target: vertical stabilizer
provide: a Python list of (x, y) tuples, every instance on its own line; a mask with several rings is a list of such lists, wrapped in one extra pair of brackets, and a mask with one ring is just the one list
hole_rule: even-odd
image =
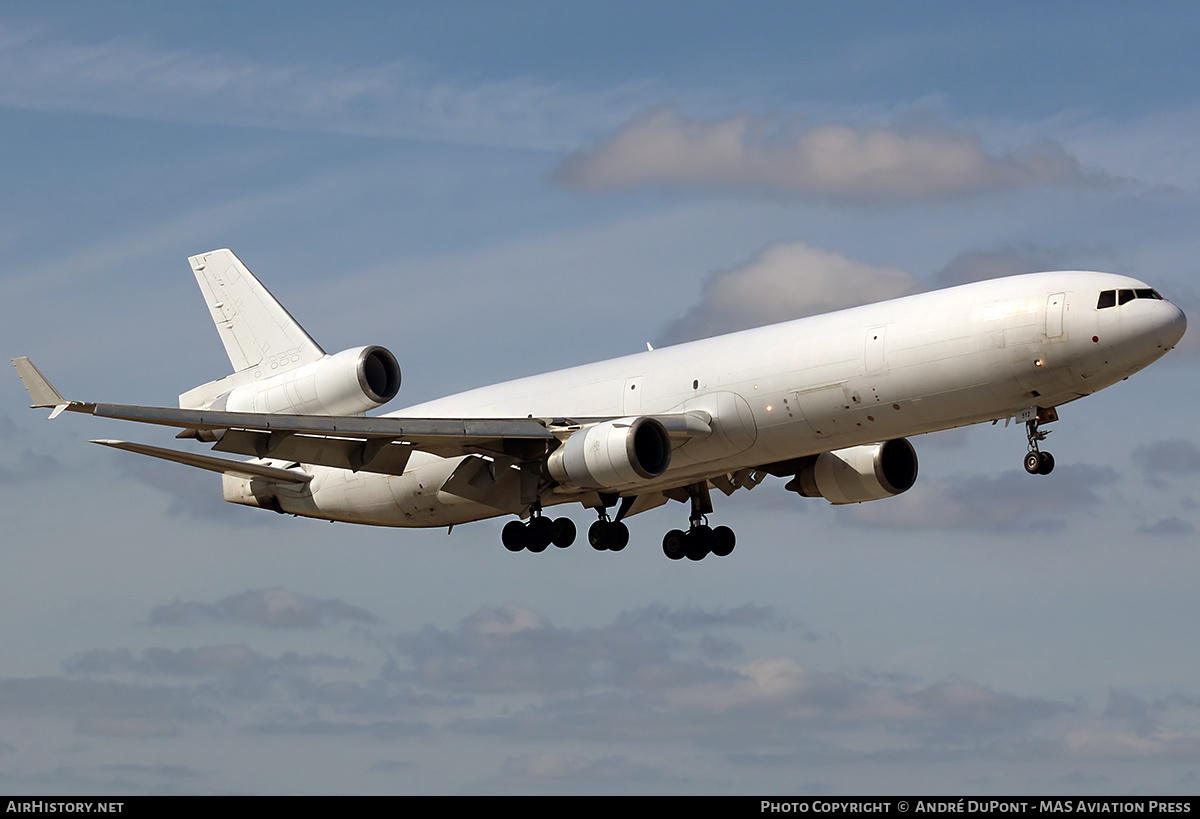
[(260, 367), (268, 371), (315, 362), (326, 355), (322, 349), (230, 250), (221, 249), (188, 258), (232, 366), (235, 374)]

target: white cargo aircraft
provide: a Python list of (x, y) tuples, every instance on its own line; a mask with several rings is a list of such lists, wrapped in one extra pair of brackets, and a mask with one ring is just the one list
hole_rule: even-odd
[(245, 461), (114, 440), (97, 443), (221, 473), (225, 500), (295, 515), (383, 526), (444, 527), (507, 514), (520, 516), (503, 527), (502, 542), (512, 551), (567, 547), (576, 539), (571, 519), (544, 517), (546, 507), (576, 501), (599, 512), (587, 535), (597, 550), (621, 551), (630, 537), (623, 519), (673, 500), (690, 503), (690, 527), (666, 533), (662, 548), (671, 559), (729, 555), (736, 540), (728, 526), (708, 527), (712, 490), (751, 489), (769, 475), (791, 478), (786, 489), (841, 505), (884, 498), (907, 491), (917, 478), (917, 455), (906, 437), (981, 422), (1014, 419), (1027, 425), (1026, 471), (1045, 476), (1055, 461), (1040, 445), (1058, 407), (1120, 381), (1166, 354), (1185, 334), (1186, 316), (1147, 284), (1125, 276), (1081, 271), (1035, 273), (975, 283), (716, 337), (486, 387), (376, 417), (364, 414), (397, 396), (401, 372), (391, 352), (374, 345), (327, 355), (229, 250), (218, 250), (189, 259), (235, 373), (181, 394), (178, 409), (76, 402), (64, 399), (26, 357), (13, 360), (35, 406), (52, 408), (51, 419), (65, 410), (180, 428), (179, 437), (214, 443), (217, 451), (253, 456)]

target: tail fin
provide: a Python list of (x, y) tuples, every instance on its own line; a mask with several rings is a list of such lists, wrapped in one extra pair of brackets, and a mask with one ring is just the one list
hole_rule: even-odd
[(325, 358), (325, 352), (229, 249), (221, 249), (191, 257), (189, 261), (234, 371), (232, 375), (196, 387), (178, 396), (181, 408), (208, 409), (217, 398), (235, 388), (286, 369), (304, 366)]
[(221, 249), (188, 258), (232, 365), (235, 374), (266, 364), (269, 370), (283, 363), (304, 365), (321, 359), (326, 353), (230, 250)]

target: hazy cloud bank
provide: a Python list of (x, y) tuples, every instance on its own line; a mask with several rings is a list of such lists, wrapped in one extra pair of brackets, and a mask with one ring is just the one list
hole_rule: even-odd
[(178, 601), (155, 608), (150, 614), (150, 622), (157, 625), (187, 623), (202, 621), (221, 621), (274, 628), (312, 628), (343, 621), (366, 623), (379, 623), (379, 618), (363, 609), (334, 600), (321, 600), (281, 588), (248, 591), (233, 595), (213, 604)]
[(567, 93), (557, 84), (526, 75), (472, 82), (461, 80), (410, 60), (399, 59), (372, 65), (347, 65), (302, 55), (289, 63), (204, 49), (200, 44), (220, 41), (198, 37), (188, 48), (170, 48), (119, 36), (93, 42), (67, 41), (42, 28), (16, 28), (0, 23), (0, 105), (36, 110), (67, 111), (163, 121), (246, 126), (556, 150), (578, 142), (579, 134), (608, 126), (644, 102), (644, 89), (629, 85), (599, 92)]
[[(171, 791), (183, 776), (193, 792), (254, 787), (255, 777), (214, 779), (211, 773), (177, 765), (158, 770), (183, 745), (273, 757), (283, 743), (302, 736), (310, 753), (334, 759), (349, 749), (362, 773), (386, 774), (414, 788), (424, 777), (430, 744), (492, 754), (496, 740), (524, 743), (511, 756), (499, 756), (467, 778), (484, 792), (503, 791), (510, 776), (530, 788), (635, 789), (648, 791), (690, 774), (655, 748), (737, 760), (743, 771), (801, 762), (845, 765), (874, 760), (961, 760), (964, 755), (997, 759), (1184, 759), (1197, 757), (1196, 698), (1172, 693), (1150, 701), (1119, 690), (1098, 706), (1001, 691), (983, 682), (952, 675), (930, 681), (882, 670), (818, 669), (807, 658), (811, 632), (767, 606), (746, 605), (727, 609), (671, 608), (656, 604), (619, 613), (610, 622), (575, 628), (556, 626), (546, 615), (516, 604), (482, 606), (448, 629), (430, 625), (392, 631), (374, 621), (364, 627), (375, 639), (353, 643), (354, 658), (336, 658), (312, 649), (315, 632), (295, 629), (270, 635), (290, 648), (270, 655), (246, 645), (93, 649), (67, 659), (59, 676), (0, 678), (0, 730), (42, 720), (64, 744), (59, 750), (26, 747), (27, 732), (8, 730), (10, 753), (24, 760), (9, 784), (104, 780), (109, 762), (106, 742), (119, 741), (132, 778), (116, 788), (125, 792)], [(206, 606), (224, 612), (228, 601), (274, 599), (309, 601), (301, 608), (363, 611), (339, 600), (316, 601), (281, 589), (243, 592)], [(76, 765), (67, 772), (56, 757), (69, 745)], [(714, 655), (705, 645), (715, 639), (731, 647)], [(646, 760), (621, 750), (646, 747)], [(262, 614), (238, 622), (259, 625)]]

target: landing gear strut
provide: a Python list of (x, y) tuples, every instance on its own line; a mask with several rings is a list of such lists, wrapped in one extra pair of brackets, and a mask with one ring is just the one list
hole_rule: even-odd
[(672, 560), (678, 560), (685, 557), (693, 561), (700, 561), (710, 553), (722, 557), (729, 555), (735, 547), (736, 539), (734, 532), (728, 526), (708, 527), (706, 515), (713, 509), (706, 482), (687, 487), (691, 502), (691, 512), (689, 518), (689, 528), (687, 532), (675, 529), (668, 532), (663, 538), (663, 550), (665, 555)]
[[(1042, 411), (1039, 409), (1039, 414), (1026, 422), (1028, 444), (1029, 450), (1024, 459), (1024, 468), (1029, 474), (1048, 475), (1054, 468), (1054, 458), (1052, 454), (1039, 449), (1039, 442), (1044, 441), (1050, 430), (1039, 430), (1039, 419)], [(1055, 415), (1048, 420), (1054, 420)], [(1053, 409), (1046, 412), (1053, 413)]]
[(518, 552), (526, 549), (531, 552), (540, 553), (552, 544), (559, 548), (569, 547), (576, 539), (576, 526), (570, 518), (562, 517), (552, 520), (542, 515), (540, 506), (535, 506), (531, 516), (527, 522), (516, 520), (508, 522), (502, 530), (502, 541), (506, 549), (513, 552)]

